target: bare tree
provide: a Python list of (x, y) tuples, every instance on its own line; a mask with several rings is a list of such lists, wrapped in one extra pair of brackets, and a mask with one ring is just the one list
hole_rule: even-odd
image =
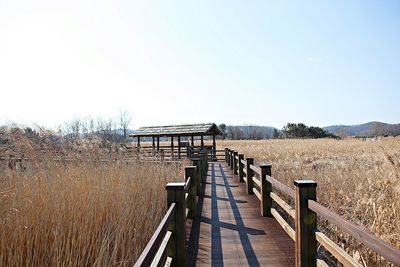
[(95, 122), (93, 118), (89, 118), (89, 131), (92, 136), (95, 132)]
[(124, 140), (126, 140), (127, 136), (127, 132), (132, 119), (130, 113), (127, 111), (125, 110), (120, 112), (120, 127), (122, 128), (124, 137)]
[(81, 120), (78, 118), (74, 118), (73, 120), (66, 122), (65, 123), (65, 128), (67, 136), (69, 136), (70, 139), (77, 139), (80, 137), (81, 127)]
[(240, 127), (234, 126), (228, 126), (227, 129), (227, 135), (229, 139), (234, 140), (240, 140), (245, 138), (245, 133)]
[(84, 138), (88, 137), (89, 132), (88, 123), (88, 118), (83, 118), (81, 121), (81, 131), (82, 135)]

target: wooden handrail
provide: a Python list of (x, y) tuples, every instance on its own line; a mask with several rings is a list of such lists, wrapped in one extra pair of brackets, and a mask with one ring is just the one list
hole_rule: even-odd
[(294, 219), (295, 217), (295, 209), (294, 209), (281, 198), (275, 193), (272, 192), (271, 194), (271, 198), (289, 215)]
[(159, 266), (162, 259), (166, 253), (166, 251), (171, 239), (172, 233), (171, 231), (167, 231), (163, 240), (150, 266), (152, 267)]
[(362, 267), (362, 265), (357, 261), (330, 239), (325, 235), (321, 232), (317, 231), (315, 234), (316, 236), (316, 240), (327, 250), (341, 262), (345, 266), (353, 266)]
[(293, 240), (295, 240), (295, 230), (292, 228), (290, 226), (283, 218), (276, 209), (272, 208), (271, 211), (271, 212), (273, 216), (285, 231), (291, 238)]
[[(263, 178), (261, 167), (257, 167), (254, 163), (253, 159), (245, 158), (239, 160), (239, 157), (233, 156), (233, 150), (226, 148), (225, 153), (226, 162), (234, 169), (236, 162), (239, 168), (244, 167), (239, 173), (239, 178), (244, 175), (241, 181), (245, 181), (248, 194), (255, 194), (260, 201), (262, 206), (267, 204), (267, 212), (264, 211), (264, 216), (268, 214), (268, 208), (271, 216), (273, 216), (294, 241), (297, 234), (276, 210), (270, 207), (265, 198), (275, 201), (291, 218), (296, 219), (296, 214), (297, 210), (293, 208), (275, 193), (273, 192), (262, 193), (264, 186), (264, 181), (267, 181), (272, 187), (277, 189), (288, 196), (292, 199), (296, 199), (296, 204), (300, 201), (296, 195), (296, 191), (267, 174)], [(301, 206), (304, 210), (301, 216), (307, 216), (307, 218), (316, 218), (316, 214), (324, 218), (380, 255), (393, 264), (400, 266), (400, 249), (395, 247), (370, 233), (364, 228), (348, 221), (328, 209), (306, 195), (313, 196), (313, 190), (306, 188), (316, 186), (315, 182), (311, 181), (297, 180), (294, 184), (298, 183), (297, 188), (306, 201)], [(356, 260), (322, 233), (316, 229), (315, 219), (313, 225), (314, 228), (310, 228), (300, 238), (311, 238), (312, 243), (318, 242), (342, 263), (346, 266), (361, 266)], [(328, 266), (323, 260), (312, 257), (304, 260), (309, 260), (318, 266)], [(300, 227), (303, 223), (301, 219), (295, 223)], [(255, 178), (255, 173), (261, 178)], [(254, 187), (254, 183), (258, 188)]]
[(176, 207), (176, 203), (172, 203), (169, 208), (167, 212), (148, 243), (136, 262), (134, 266), (136, 267), (143, 266), (150, 266), (157, 252), (162, 240), (163, 240), (166, 233), (169, 225), (175, 212)]
[(261, 181), (254, 176), (253, 175), (252, 179), (255, 184), (260, 188), (261, 188), (262, 184), (261, 186)]
[(295, 191), (291, 188), (285, 185), (272, 177), (267, 175), (266, 178), (270, 183), (281, 191), (283, 192), (294, 199), (295, 197)]
[(186, 262), (186, 223), (187, 219), (193, 219), (196, 215), (196, 196), (202, 195), (201, 188), (201, 183), (207, 172), (208, 167), (207, 152), (203, 150), (197, 155), (199, 158), (191, 157), (192, 166), (185, 166), (185, 183), (169, 183), (166, 185), (167, 195), (167, 201), (169, 208), (167, 213), (157, 228), (151, 239), (135, 264), (135, 266), (160, 266), (164, 265), (164, 260), (167, 267), (172, 262), (178, 266), (185, 266)]
[(254, 195), (256, 195), (256, 196), (261, 202), (262, 199), (261, 194), (254, 186), (252, 190), (253, 190)]
[(261, 169), (258, 167), (254, 165), (250, 165), (250, 167), (254, 172), (255, 173), (259, 175), (261, 175)]
[(329, 265), (324, 261), (320, 259), (317, 259), (317, 267), (329, 267)]
[[(317, 231), (316, 233), (316, 240), (335, 257), (343, 264), (346, 266), (352, 266), (363, 267), (357, 261), (341, 248), (337, 245), (330, 239), (321, 232)], [(275, 193), (271, 193), (271, 197), (290, 217), (295, 218), (295, 210)], [(294, 231), (286, 222), (282, 217), (277, 215), (276, 210), (272, 212), (274, 217), (276, 218), (278, 222), (290, 236), (294, 239)]]
[(191, 181), (191, 177), (188, 177), (188, 178), (185, 183), (184, 187), (184, 191), (187, 192), (189, 188)]
[(400, 250), (372, 234), (364, 228), (348, 221), (343, 218), (315, 201), (309, 200), (308, 203), (309, 208), (336, 226), (356, 239), (360, 242), (379, 254), (394, 264), (400, 266)]
[[(134, 150), (140, 149), (138, 150), (153, 151), (157, 151), (157, 147), (153, 148), (154, 147), (149, 147), (145, 146), (147, 147), (136, 147)], [(179, 147), (173, 147), (172, 148), (169, 146), (160, 146), (159, 148), (160, 150), (163, 149), (166, 151), (172, 151), (170, 150), (178, 151), (178, 149)], [(185, 151), (188, 149), (185, 147), (180, 147), (182, 152), (183, 151)], [(132, 152), (131, 150), (133, 149), (129, 149), (130, 151), (128, 152)]]

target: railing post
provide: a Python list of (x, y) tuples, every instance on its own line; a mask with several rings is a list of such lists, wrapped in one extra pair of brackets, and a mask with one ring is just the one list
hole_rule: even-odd
[(202, 169), (203, 174), (201, 180), (203, 182), (205, 182), (207, 174), (208, 168), (208, 161), (207, 150), (205, 149), (202, 150), (203, 160), (202, 159), (203, 163), (203, 171)]
[(196, 166), (189, 166), (185, 167), (185, 178), (186, 182), (191, 177), (191, 181), (189, 187), (188, 194), (187, 207), (189, 210), (188, 214), (188, 218), (193, 219), (196, 215)]
[(295, 211), (295, 249), (296, 267), (304, 267), (306, 266), (315, 267), (317, 263), (317, 243), (315, 233), (317, 226), (317, 220), (316, 213), (308, 208), (308, 200), (316, 200), (316, 190), (317, 182), (310, 180), (295, 180), (294, 184), (296, 188)]
[(231, 165), (230, 163), (230, 169), (233, 170), (234, 166), (234, 150), (231, 150), (230, 157), (230, 161)]
[(228, 166), (232, 165), (231, 164), (231, 149), (228, 148), (228, 152), (227, 156)]
[(205, 161), (204, 156), (205, 158), (204, 152), (202, 149), (200, 152), (200, 166), (201, 170), (200, 175), (200, 181), (203, 182), (203, 179), (205, 171), (204, 172), (205, 166)]
[(186, 218), (185, 191), (184, 190), (185, 183), (169, 183), (166, 185), (167, 195), (167, 200), (168, 208), (172, 203), (176, 203), (175, 215), (172, 220), (168, 230), (172, 232), (172, 239), (170, 244), (168, 248), (168, 256), (172, 258), (175, 266), (185, 266), (186, 262), (186, 224), (185, 226)]
[(234, 174), (238, 174), (238, 159), (237, 161), (236, 157), (238, 154), (237, 150), (236, 152), (235, 150), (233, 157), (234, 161), (233, 159), (234, 164), (233, 165)]
[(272, 193), (272, 185), (268, 180), (267, 182), (266, 175), (271, 176), (271, 172), (272, 166), (269, 164), (262, 164), (261, 166), (260, 164), (261, 171), (261, 175), (260, 179), (261, 183), (261, 198), (262, 196), (261, 205), (261, 214), (265, 217), (270, 217), (272, 216), (271, 212), (272, 204), (271, 191)]
[(225, 148), (225, 163), (229, 163), (228, 162), (227, 158), (228, 148)]
[(198, 158), (192, 158), (192, 163), (195, 167), (196, 165), (196, 182), (195, 180), (196, 186), (196, 195), (199, 196), (202, 194), (201, 189), (201, 172), (200, 159)]
[(231, 148), (229, 151), (229, 165), (231, 169), (233, 165), (232, 158), (233, 151)]
[(238, 154), (238, 159), (239, 157), (238, 162), (239, 167), (238, 170), (238, 177), (239, 182), (243, 182), (244, 172), (243, 173), (244, 163), (243, 165), (242, 160), (244, 160), (244, 155), (242, 154)]
[(254, 164), (254, 159), (252, 158), (246, 158), (247, 163), (246, 166), (246, 177), (247, 181), (246, 184), (247, 190), (247, 194), (251, 195), (254, 194), (253, 189), (253, 181), (252, 179), (254, 175), (254, 171), (249, 166)]

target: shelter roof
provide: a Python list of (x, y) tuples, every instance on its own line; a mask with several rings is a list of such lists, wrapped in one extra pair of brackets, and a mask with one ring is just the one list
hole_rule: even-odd
[(153, 137), (160, 136), (189, 136), (212, 135), (218, 135), (222, 134), (221, 130), (217, 126), (215, 123), (203, 123), (201, 124), (187, 124), (181, 125), (159, 126), (141, 127), (132, 134), (128, 135), (131, 137), (141, 137), (150, 136), (148, 137), (155, 136)]

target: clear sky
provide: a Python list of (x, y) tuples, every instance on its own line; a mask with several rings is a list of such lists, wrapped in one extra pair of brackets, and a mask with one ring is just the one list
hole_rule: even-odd
[(203, 122), (268, 125), (280, 128), (287, 122), (302, 122), (313, 125), (354, 124), (377, 120), (393, 123), (400, 121), (400, 1), (199, 1), (110, 1), (0, 0), (0, 124), (10, 120), (25, 124), (36, 123), (49, 127), (55, 127), (75, 117), (92, 116), (111, 117), (126, 109), (133, 115), (133, 127), (164, 124)]

